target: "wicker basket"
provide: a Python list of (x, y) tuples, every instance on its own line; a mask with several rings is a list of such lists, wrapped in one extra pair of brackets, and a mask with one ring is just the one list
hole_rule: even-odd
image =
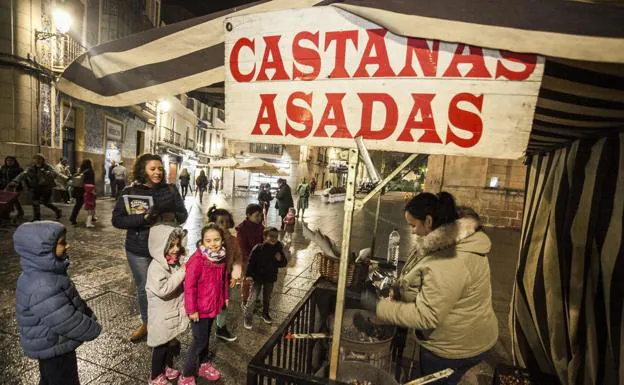
[[(317, 253), (314, 258), (313, 264), (312, 265), (315, 271), (317, 271), (322, 277), (327, 279), (335, 283), (338, 283), (340, 260), (339, 258), (329, 256), (322, 253)], [(350, 262), (348, 266), (346, 286), (351, 286), (354, 277), (355, 269), (355, 264)]]

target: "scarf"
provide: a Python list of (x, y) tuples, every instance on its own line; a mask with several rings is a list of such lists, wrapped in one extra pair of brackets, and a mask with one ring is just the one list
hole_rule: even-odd
[(168, 265), (173, 266), (175, 266), (179, 264), (180, 260), (180, 258), (178, 254), (173, 254), (175, 255), (166, 255), (165, 257)]
[(226, 257), (226, 251), (224, 247), (223, 246), (216, 252), (214, 252), (208, 249), (203, 246), (200, 246), (200, 250), (203, 256), (204, 256), (210, 261), (214, 263), (216, 263), (223, 262)]

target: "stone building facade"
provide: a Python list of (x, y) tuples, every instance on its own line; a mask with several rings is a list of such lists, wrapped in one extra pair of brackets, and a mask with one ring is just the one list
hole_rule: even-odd
[(439, 155), (429, 155), (424, 191), (436, 193), (440, 191), (447, 191), (455, 196), (458, 204), (472, 207), (479, 213), (485, 225), (521, 229), (524, 198), (526, 167), (521, 160), (509, 160)]

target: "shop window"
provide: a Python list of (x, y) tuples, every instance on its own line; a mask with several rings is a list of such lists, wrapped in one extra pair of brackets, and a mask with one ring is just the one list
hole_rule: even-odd
[(264, 154), (281, 155), (283, 154), (283, 145), (278, 144), (258, 143), (250, 143), (250, 153)]

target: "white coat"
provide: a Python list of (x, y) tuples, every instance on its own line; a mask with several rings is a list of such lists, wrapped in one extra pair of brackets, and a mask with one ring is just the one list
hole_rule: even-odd
[(185, 269), (180, 267), (173, 267), (167, 264), (165, 254), (172, 232), (180, 229), (167, 225), (155, 225), (150, 230), (148, 243), (150, 253), (153, 259), (148, 270), (146, 288), (148, 303), (148, 333), (147, 342), (148, 346), (153, 347), (167, 343), (185, 331), (189, 324), (184, 307), (184, 296), (183, 285), (185, 274)]

